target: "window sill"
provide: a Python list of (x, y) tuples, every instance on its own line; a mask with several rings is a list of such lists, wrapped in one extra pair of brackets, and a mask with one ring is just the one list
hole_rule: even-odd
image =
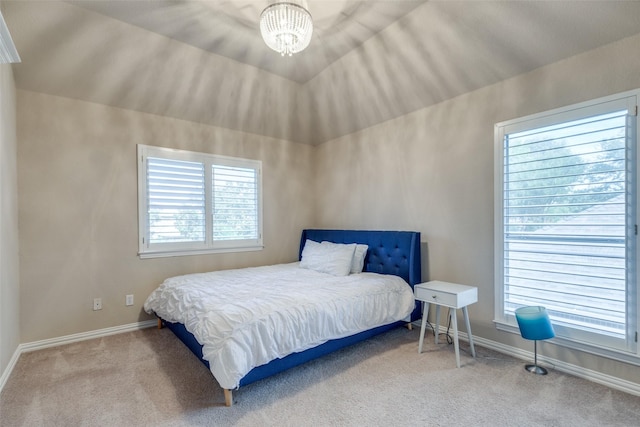
[(147, 259), (168, 257), (172, 257), (196, 255), (202, 255), (226, 253), (246, 252), (263, 250), (264, 246), (262, 245), (256, 245), (256, 246), (229, 248), (203, 249), (193, 250), (182, 250), (160, 251), (151, 251), (139, 252), (138, 255), (141, 259)]

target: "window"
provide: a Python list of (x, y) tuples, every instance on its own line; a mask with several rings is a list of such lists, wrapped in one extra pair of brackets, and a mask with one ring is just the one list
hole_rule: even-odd
[(262, 249), (261, 162), (250, 160), (148, 146), (138, 144), (139, 253), (142, 258)]
[(638, 327), (637, 273), (638, 255), (636, 250), (638, 201), (637, 192), (637, 99), (639, 90), (502, 123), (496, 124), (495, 229), (496, 324), (499, 329), (517, 331), (514, 312), (520, 306), (537, 305), (546, 306), (556, 332), (556, 343), (602, 355), (638, 363), (637, 333)]

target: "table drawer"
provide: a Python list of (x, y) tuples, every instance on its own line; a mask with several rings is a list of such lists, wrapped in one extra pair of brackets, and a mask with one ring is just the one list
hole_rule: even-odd
[(446, 306), (457, 307), (457, 295), (455, 294), (429, 289), (427, 289), (417, 286), (415, 288), (415, 295), (416, 299), (426, 302), (431, 302)]

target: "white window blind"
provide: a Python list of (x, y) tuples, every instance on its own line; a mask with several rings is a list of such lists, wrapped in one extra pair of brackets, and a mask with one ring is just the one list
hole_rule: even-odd
[(215, 240), (257, 239), (259, 234), (258, 201), (257, 174), (255, 169), (213, 165), (212, 169), (213, 183), (213, 212), (214, 217), (213, 234)]
[(140, 165), (138, 177), (139, 197), (139, 252), (141, 257), (169, 256), (226, 251), (253, 250), (262, 248), (261, 162), (257, 161), (139, 145), (138, 150)]
[(546, 307), (559, 337), (628, 352), (636, 350), (637, 311), (636, 300), (636, 205), (635, 96), (632, 103), (625, 97), (620, 100), (600, 102), (498, 125), (501, 154), (499, 243), (500, 271), (495, 271), (501, 282), (499, 320), (513, 321), (514, 310), (521, 306), (540, 305)]
[(205, 242), (205, 206), (204, 163), (149, 157), (147, 161), (147, 180), (149, 244), (171, 242)]

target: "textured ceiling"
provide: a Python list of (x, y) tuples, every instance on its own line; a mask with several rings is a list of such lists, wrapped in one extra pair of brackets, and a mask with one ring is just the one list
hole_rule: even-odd
[(640, 1), (390, 1), (308, 0), (316, 29), (310, 47), (298, 55), (284, 58), (266, 47), (259, 36), (258, 16), (268, 2), (241, 0), (181, 1), (63, 1), (1, 0), (2, 11), (23, 63), (13, 66), (18, 88), (225, 127), (314, 145), (345, 135), (522, 73), (639, 33), (640, 29)]
[(257, 67), (303, 84), (341, 57), (425, 1), (421, 0), (367, 1), (321, 0), (307, 2), (314, 24), (314, 33), (309, 47), (294, 57), (281, 57), (266, 47), (260, 35), (259, 20), (261, 12), (271, 2), (244, 0), (197, 1), (109, 1), (94, 0), (72, 2), (80, 6), (243, 63)]

